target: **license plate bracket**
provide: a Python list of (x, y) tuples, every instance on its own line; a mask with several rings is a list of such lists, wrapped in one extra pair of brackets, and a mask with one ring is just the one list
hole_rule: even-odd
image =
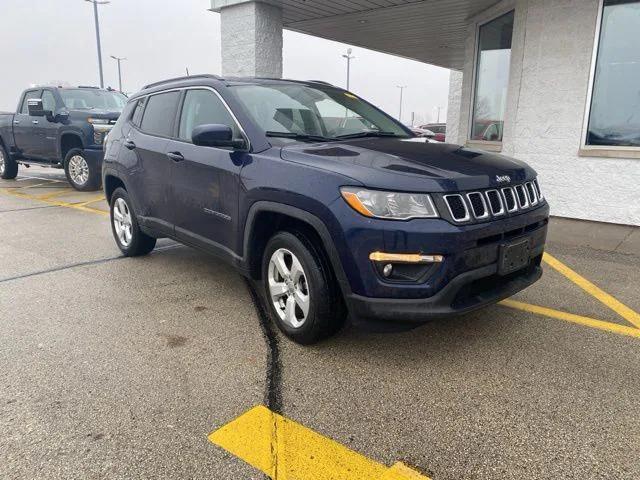
[(530, 261), (530, 239), (526, 238), (510, 243), (501, 245), (500, 248), (498, 271), (499, 275), (507, 275), (526, 267)]

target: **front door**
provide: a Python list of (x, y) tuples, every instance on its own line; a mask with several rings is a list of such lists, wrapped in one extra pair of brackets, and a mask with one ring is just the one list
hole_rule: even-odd
[(172, 181), (174, 186), (173, 205), (176, 235), (186, 241), (230, 254), (233, 248), (238, 219), (239, 175), (246, 153), (221, 148), (197, 146), (191, 142), (191, 135), (194, 128), (204, 124), (224, 124), (232, 128), (235, 138), (243, 138), (240, 129), (227, 107), (215, 91), (207, 88), (194, 88), (185, 92), (178, 131), (178, 140), (170, 141), (167, 152), (173, 160)]

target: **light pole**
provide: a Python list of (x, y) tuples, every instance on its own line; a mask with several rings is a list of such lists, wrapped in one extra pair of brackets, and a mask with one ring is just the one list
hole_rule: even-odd
[(97, 46), (98, 60), (100, 83), (100, 87), (104, 89), (104, 86), (102, 60), (101, 46), (99, 24), (98, 9), (98, 5), (105, 5), (111, 2), (107, 0), (84, 0), (93, 4), (94, 12), (95, 23), (96, 37)]
[(347, 92), (350, 88), (350, 64), (351, 60), (356, 58), (357, 57), (350, 55), (352, 54), (352, 50), (350, 47), (347, 51), (347, 54), (343, 54), (342, 57), (346, 59), (347, 59), (347, 79), (346, 86)]
[(441, 106), (437, 107), (437, 123), (440, 123), (440, 117), (441, 111), (443, 107), (439, 107)]
[(123, 93), (122, 85), (121, 66), (121, 61), (126, 60), (126, 58), (124, 57), (119, 57), (111, 55), (111, 58), (117, 61), (118, 69), (119, 89), (120, 92)]
[(396, 87), (400, 89), (400, 96), (399, 115), (399, 121), (402, 122), (402, 118), (403, 98), (403, 92), (406, 87), (407, 89), (407, 86), (403, 86), (399, 85)]

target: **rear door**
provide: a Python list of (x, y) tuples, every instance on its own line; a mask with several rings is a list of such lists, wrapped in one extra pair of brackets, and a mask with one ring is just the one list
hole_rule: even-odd
[(191, 142), (191, 135), (195, 127), (206, 124), (224, 124), (232, 128), (235, 138), (244, 138), (239, 125), (227, 106), (214, 89), (201, 87), (186, 90), (179, 118), (178, 139), (170, 141), (167, 151), (174, 159), (172, 174), (174, 191), (172, 201), (176, 235), (186, 241), (228, 253), (233, 249), (238, 213), (239, 175), (246, 153), (224, 148), (196, 146)]
[(34, 158), (39, 156), (40, 138), (39, 133), (37, 130), (42, 117), (33, 117), (29, 115), (27, 103), (29, 99), (40, 98), (41, 93), (41, 89), (33, 89), (25, 92), (23, 96), (19, 109), (14, 118), (14, 138), (16, 146), (21, 152), (23, 156), (30, 158)]
[[(146, 100), (139, 126), (130, 129), (122, 146), (135, 154), (135, 167), (130, 170), (129, 179), (133, 186), (141, 211), (137, 213), (142, 216), (156, 228), (172, 235), (173, 225), (169, 200), (171, 193), (171, 182), (172, 160), (166, 155), (169, 142), (174, 128), (176, 112), (181, 91), (175, 90), (151, 95)], [(134, 124), (139, 111), (136, 109), (134, 116)]]

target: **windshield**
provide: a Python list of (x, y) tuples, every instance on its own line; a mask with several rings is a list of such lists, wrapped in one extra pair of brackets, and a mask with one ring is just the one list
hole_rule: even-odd
[(122, 93), (93, 89), (62, 89), (60, 94), (66, 107), (70, 109), (99, 109), (113, 111), (121, 111), (126, 103), (127, 99)]
[(411, 136), (400, 124), (374, 107), (348, 92), (335, 88), (318, 88), (297, 84), (265, 84), (263, 85), (237, 85), (232, 87), (237, 97), (252, 118), (268, 136), (298, 137), (309, 136), (313, 140), (318, 138), (333, 139), (352, 136), (396, 136), (405, 138)]

